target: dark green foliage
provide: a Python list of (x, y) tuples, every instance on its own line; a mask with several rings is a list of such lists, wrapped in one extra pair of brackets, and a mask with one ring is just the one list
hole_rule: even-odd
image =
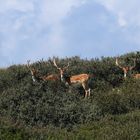
[[(123, 79), (123, 73), (119, 68), (115, 66), (115, 58), (105, 58), (88, 60), (84, 60), (77, 57), (63, 59), (55, 58), (60, 67), (66, 66), (69, 61), (70, 65), (66, 75), (72, 75), (84, 73), (89, 73), (91, 76), (88, 84), (91, 89), (91, 97), (84, 100), (84, 91), (81, 85), (75, 85), (70, 88), (65, 83), (49, 81), (43, 82), (44, 81), (36, 82), (32, 81), (30, 72), (26, 65), (13, 65), (6, 69), (0, 69), (0, 139), (39, 139), (45, 139), (49, 140), (58, 139), (77, 139), (81, 140), (100, 139), (133, 139), (139, 139), (140, 137), (139, 131), (140, 127), (136, 124), (140, 121), (139, 119), (140, 115), (139, 111), (140, 107), (140, 80), (136, 80), (131, 78)], [(30, 65), (38, 70), (40, 75), (59, 74), (59, 71), (53, 66), (51, 58), (47, 61), (41, 60)], [(139, 73), (139, 54), (130, 53), (120, 57), (122, 60), (131, 65), (133, 58), (137, 58), (137, 65), (133, 73)]]

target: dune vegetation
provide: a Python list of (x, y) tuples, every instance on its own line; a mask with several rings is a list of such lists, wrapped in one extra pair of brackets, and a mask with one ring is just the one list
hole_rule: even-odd
[[(137, 54), (133, 53), (125, 54), (119, 57), (121, 65), (133, 66), (133, 60), (136, 59), (136, 64), (125, 79), (123, 76), (123, 71), (115, 63), (115, 57), (108, 57), (94, 58), (89, 60), (87, 59), (82, 59), (77, 56), (69, 58), (59, 59), (61, 58), (55, 58), (59, 66), (66, 66), (69, 61), (69, 66), (66, 74), (71, 76), (77, 74), (86, 73), (92, 75), (88, 81), (88, 85), (91, 89), (91, 93), (90, 97), (84, 98), (84, 91), (81, 85), (77, 84), (70, 87), (60, 80), (54, 81), (40, 81), (32, 82), (31, 74), (26, 64), (24, 65), (13, 65), (4, 69), (0, 69), (0, 139), (3, 140), (45, 140), (114, 140), (139, 140), (140, 138), (140, 80), (133, 78), (133, 74), (140, 73), (140, 56), (139, 51)], [(53, 64), (51, 59), (46, 60), (40, 60), (37, 62), (31, 63), (31, 67), (32, 67), (39, 71), (39, 75), (59, 74), (59, 72)]]

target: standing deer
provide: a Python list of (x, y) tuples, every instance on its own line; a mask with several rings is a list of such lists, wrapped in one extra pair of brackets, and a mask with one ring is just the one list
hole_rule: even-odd
[(33, 82), (40, 81), (58, 81), (60, 79), (58, 75), (56, 74), (46, 75), (40, 76), (39, 72), (34, 68), (31, 68), (30, 63), (29, 65), (30, 61), (29, 59), (27, 62), (27, 66), (31, 73)]
[[(116, 65), (123, 70), (124, 76), (125, 79), (127, 77), (127, 73), (133, 69), (135, 68), (136, 64), (136, 60), (134, 58), (134, 65), (132, 66), (128, 66), (124, 67), (119, 64), (118, 59), (117, 57), (116, 60)], [(139, 79), (140, 78), (140, 74), (133, 74), (132, 77), (136, 79)]]
[(70, 76), (66, 76), (66, 70), (67, 70), (69, 66), (69, 62), (68, 65), (63, 68), (58, 67), (54, 58), (53, 62), (54, 66), (58, 69), (60, 73), (61, 81), (64, 82), (70, 86), (73, 84), (79, 83), (80, 84), (81, 84), (85, 92), (85, 98), (88, 96), (90, 96), (90, 88), (88, 88), (88, 81), (90, 77), (90, 75), (88, 74), (84, 74), (86, 73)]

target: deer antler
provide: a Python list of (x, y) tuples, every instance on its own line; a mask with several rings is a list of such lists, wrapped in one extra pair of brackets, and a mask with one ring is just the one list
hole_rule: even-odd
[(55, 59), (54, 57), (53, 62), (54, 66), (58, 69), (60, 70), (61, 68), (58, 67), (56, 63)]
[(116, 58), (116, 65), (121, 68), (123, 68), (120, 64), (119, 66), (118, 58)]
[(134, 63), (134, 65), (130, 67), (130, 71), (131, 70), (136, 67), (136, 59), (133, 59)]
[(27, 60), (27, 66), (31, 72), (31, 68), (29, 62), (30, 64), (30, 60)]
[(29, 69), (31, 73), (33, 82), (35, 82), (36, 81), (35, 76), (35, 74), (36, 70), (31, 68), (29, 62), (30, 64), (30, 60), (27, 60), (27, 66)]

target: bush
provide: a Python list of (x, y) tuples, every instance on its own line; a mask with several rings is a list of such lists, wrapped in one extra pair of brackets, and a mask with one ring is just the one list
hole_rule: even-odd
[[(53, 82), (49, 81), (45, 82), (32, 82), (31, 76), (30, 72), (25, 65), (13, 65), (6, 69), (0, 69), (0, 116), (3, 118), (7, 118), (7, 123), (2, 123), (0, 130), (0, 132), (2, 139), (12, 139), (12, 137), (16, 139), (22, 139), (23, 136), (33, 139), (70, 139), (112, 139), (119, 138), (128, 139), (134, 136), (135, 140), (139, 138), (139, 128), (136, 124), (139, 120), (137, 114), (139, 117), (140, 101), (140, 80), (136, 80), (129, 78), (123, 81), (123, 75), (120, 69), (115, 66), (115, 58), (106, 58), (87, 60), (80, 59), (79, 57), (74, 57), (67, 59), (62, 59), (56, 58), (60, 66), (65, 66), (69, 60), (71, 67), (67, 72), (68, 75), (73, 75), (83, 73), (88, 73), (92, 75), (88, 83), (91, 90), (91, 97), (84, 100), (84, 91), (81, 85), (72, 86), (71, 91), (70, 91), (68, 86), (60, 82)], [(51, 60), (45, 61), (41, 60), (30, 65), (40, 71), (40, 75), (58, 73), (57, 69), (52, 64)], [(138, 110), (135, 114), (137, 121), (134, 116), (127, 116), (130, 112), (134, 111)], [(133, 133), (133, 135), (126, 137), (130, 133)], [(134, 72), (139, 72), (136, 68)], [(121, 133), (121, 129), (124, 135)], [(124, 58), (126, 59), (127, 54)]]

